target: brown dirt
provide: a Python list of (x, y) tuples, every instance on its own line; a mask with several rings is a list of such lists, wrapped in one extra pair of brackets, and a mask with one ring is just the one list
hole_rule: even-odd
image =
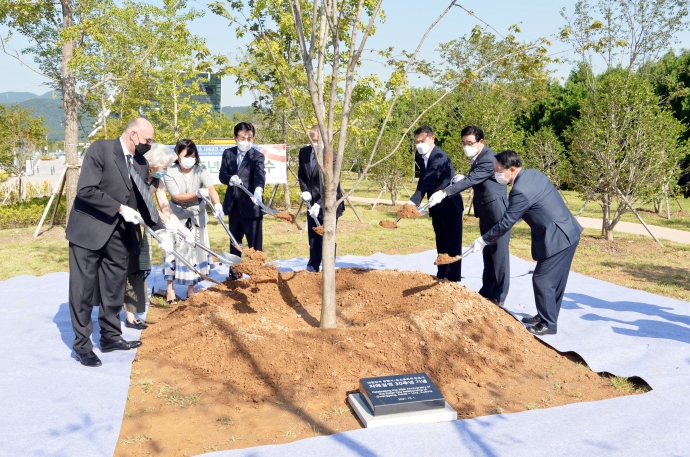
[(384, 228), (398, 228), (398, 226), (396, 222), (392, 220), (381, 220), (379, 223), (380, 226)]
[[(127, 406), (115, 455), (124, 456), (145, 454), (176, 456), (278, 443), (361, 427), (346, 403), (346, 394), (357, 390), (358, 378), (425, 371), (462, 418), (562, 405), (623, 395), (611, 387), (611, 382), (536, 340), (510, 315), (463, 286), (421, 273), (385, 270), (341, 269), (336, 272), (338, 329), (318, 329), (321, 298), (321, 274), (303, 272), (279, 274), (276, 281), (238, 280), (208, 289), (171, 310), (152, 308), (149, 313), (150, 327), (142, 333), (143, 344), (135, 360)], [(244, 272), (256, 274), (264, 260), (263, 253), (245, 252)]]
[(277, 218), (285, 222), (292, 223), (296, 222), (295, 221), (295, 215), (292, 214), (286, 211), (282, 211), (275, 214), (273, 215)]
[(323, 236), (324, 232), (324, 230), (323, 226), (316, 226), (318, 227), (313, 227), (313, 231), (317, 234), (321, 236)]
[(265, 264), (267, 258), (265, 253), (261, 251), (257, 251), (252, 248), (245, 248), (242, 252), (242, 262), (233, 266), (237, 272), (250, 276), (249, 282), (254, 285), (265, 283), (277, 283), (278, 279), (278, 273), (275, 265), (269, 264)]
[(423, 216), (412, 204), (408, 204), (402, 206), (396, 213), (397, 216), (401, 218), (417, 218)]
[(454, 256), (452, 257), (447, 254), (440, 253), (442, 254), (438, 254), (437, 258), (434, 263), (434, 265), (444, 265), (453, 263), (461, 259), (461, 255)]

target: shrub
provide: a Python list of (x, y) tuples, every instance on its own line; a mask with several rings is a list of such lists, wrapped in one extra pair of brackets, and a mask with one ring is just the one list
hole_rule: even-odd
[[(44, 197), (42, 198), (34, 198), (21, 202), (8, 204), (0, 206), (0, 229), (18, 228), (25, 227), (34, 226), (38, 224), (50, 197)], [(63, 195), (56, 216), (55, 223), (63, 225), (66, 221), (65, 213), (66, 203), (66, 199)], [(46, 217), (48, 222), (55, 203), (54, 201), (51, 210)]]

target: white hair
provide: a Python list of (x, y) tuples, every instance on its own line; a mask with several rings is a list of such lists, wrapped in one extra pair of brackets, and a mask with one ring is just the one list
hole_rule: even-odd
[(158, 167), (169, 168), (177, 159), (177, 155), (167, 146), (160, 143), (153, 143), (150, 150), (144, 155), (145, 158), (148, 162), (150, 167)]

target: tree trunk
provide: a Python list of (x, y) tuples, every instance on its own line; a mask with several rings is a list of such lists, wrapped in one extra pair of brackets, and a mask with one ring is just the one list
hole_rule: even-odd
[(399, 193), (398, 190), (398, 186), (394, 184), (392, 185), (391, 186), (391, 198), (392, 204), (394, 207), (397, 203)]
[(287, 182), (283, 184), (284, 191), (285, 207), (286, 211), (287, 210), (291, 208), (291, 203), (289, 187), (288, 183)]
[(322, 263), (322, 303), (320, 328), (336, 328), (336, 292), (335, 269), (336, 227), (336, 215), (337, 211), (336, 200), (336, 192), (337, 186), (333, 174), (333, 154), (332, 150), (327, 150), (324, 155), (323, 192), (324, 211)]
[[(67, 223), (76, 195), (79, 175), (78, 162), (78, 102), (76, 96), (76, 92), (74, 76), (69, 64), (73, 57), (75, 45), (75, 41), (65, 41), (62, 48), (62, 65), (61, 69), (64, 118), (64, 128), (65, 144), (64, 144), (66, 172), (66, 211)], [(73, 26), (73, 0), (61, 0), (63, 17), (63, 29)]]
[(609, 193), (604, 193), (603, 218), (603, 229), (605, 237), (607, 241), (613, 241), (613, 230), (611, 226), (610, 213), (611, 201)]

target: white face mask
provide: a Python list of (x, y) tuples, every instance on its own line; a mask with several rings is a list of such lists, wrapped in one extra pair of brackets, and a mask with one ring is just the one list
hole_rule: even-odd
[(318, 143), (312, 143), (312, 146), (313, 150), (317, 151), (319, 150)]
[(250, 150), (252, 146), (252, 142), (248, 141), (241, 141), (237, 142), (237, 144), (238, 149), (242, 152), (245, 153)]
[(419, 154), (424, 155), (428, 154), (430, 152), (431, 148), (429, 144), (425, 142), (420, 143), (416, 144), (416, 149)]
[(505, 172), (500, 173), (496, 172), (495, 173), (495, 180), (500, 184), (508, 184), (509, 182), (510, 181), (506, 178), (505, 177)]
[(196, 158), (194, 157), (187, 157), (180, 159), (179, 162), (182, 167), (186, 169), (189, 169), (193, 168), (196, 163)]
[(467, 157), (471, 158), (475, 156), (478, 152), (478, 148), (475, 144), (475, 146), (463, 146), (464, 153), (465, 153)]

